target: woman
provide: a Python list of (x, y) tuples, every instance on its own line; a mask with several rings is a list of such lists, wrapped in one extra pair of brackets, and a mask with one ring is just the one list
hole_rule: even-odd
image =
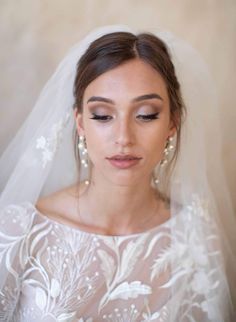
[[(198, 132), (198, 120), (193, 118), (196, 109), (188, 110), (189, 105), (194, 106), (198, 91), (187, 92), (185, 86), (190, 79), (192, 89), (198, 77), (192, 73), (182, 53), (188, 53), (189, 57), (194, 57), (194, 51), (168, 34), (161, 34), (157, 37), (147, 33), (133, 34), (128, 28), (115, 26), (100, 29), (92, 33), (69, 53), (43, 91), (35, 108), (10, 150), (19, 156), (19, 162), (11, 165), (8, 151), (2, 159), (6, 170), (3, 179), (7, 184), (1, 196), (1, 271), (1, 321), (226, 321), (229, 317), (230, 297), (215, 217), (212, 213), (212, 198), (205, 173), (204, 133)], [(179, 82), (165, 41), (171, 50), (176, 48), (185, 64), (180, 62), (183, 86), (183, 101)], [(71, 138), (73, 124), (75, 124), (77, 163), (73, 162)], [(203, 78), (201, 82), (201, 96), (206, 100), (209, 95), (205, 88), (205, 82), (210, 79)], [(184, 101), (187, 109), (186, 128), (180, 140), (185, 108)], [(75, 164), (79, 165), (80, 180), (76, 180)], [(210, 110), (212, 101), (208, 100), (207, 105)], [(198, 118), (201, 112), (198, 107)]]

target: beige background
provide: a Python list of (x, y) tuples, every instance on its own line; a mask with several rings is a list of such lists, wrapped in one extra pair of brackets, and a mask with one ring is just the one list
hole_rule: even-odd
[[(229, 185), (236, 209), (236, 190), (235, 173), (236, 155), (235, 142), (236, 112), (235, 108), (236, 94), (236, 58), (236, 0), (230, 0), (143, 0), (86, 0), (0, 0), (0, 19), (1, 23), (0, 32), (1, 47), (0, 62), (0, 97), (1, 101), (0, 110), (0, 154), (10, 140), (31, 108), (41, 88), (69, 48), (91, 29), (98, 26), (117, 23), (128, 24), (132, 27), (145, 28), (159, 27), (170, 30), (193, 45), (201, 54), (208, 64), (217, 86), (220, 100), (224, 147), (224, 164)], [(218, 143), (213, 142), (212, 148)]]

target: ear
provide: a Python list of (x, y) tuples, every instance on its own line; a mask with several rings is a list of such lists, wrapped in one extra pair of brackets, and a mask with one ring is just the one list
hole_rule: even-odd
[(173, 121), (170, 121), (169, 129), (168, 136), (169, 137), (173, 137), (175, 135), (176, 131), (176, 127)]
[(83, 118), (83, 117), (82, 113), (79, 113), (77, 108), (75, 108), (74, 113), (75, 121), (78, 134), (79, 135), (84, 136)]
[(180, 121), (180, 117), (178, 113), (173, 114), (175, 115), (170, 116), (169, 129), (168, 137), (172, 137), (176, 134), (177, 130), (177, 129), (180, 124), (179, 124), (181, 120)]

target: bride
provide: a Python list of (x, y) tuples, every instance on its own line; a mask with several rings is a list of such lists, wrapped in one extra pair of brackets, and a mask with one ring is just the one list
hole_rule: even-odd
[(110, 26), (95, 30), (69, 52), (45, 87), (28, 119), (2, 158), (0, 163), (2, 171), (1, 183), (4, 187), (0, 199), (1, 212), (0, 245), (0, 321), (160, 321), (229, 321), (232, 308), (226, 255), (231, 249), (221, 230), (218, 206), (207, 175), (206, 134), (202, 121), (206, 111), (201, 107), (200, 102), (211, 112), (216, 107), (209, 83), (209, 76), (202, 62), (192, 48), (168, 33), (135, 33), (123, 26)]

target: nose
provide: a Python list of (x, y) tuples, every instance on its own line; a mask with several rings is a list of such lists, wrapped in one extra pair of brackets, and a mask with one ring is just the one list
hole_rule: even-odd
[(130, 121), (128, 120), (123, 120), (121, 121), (120, 121), (117, 127), (116, 134), (116, 138), (115, 143), (123, 147), (133, 145), (134, 143), (134, 130), (132, 125)]

